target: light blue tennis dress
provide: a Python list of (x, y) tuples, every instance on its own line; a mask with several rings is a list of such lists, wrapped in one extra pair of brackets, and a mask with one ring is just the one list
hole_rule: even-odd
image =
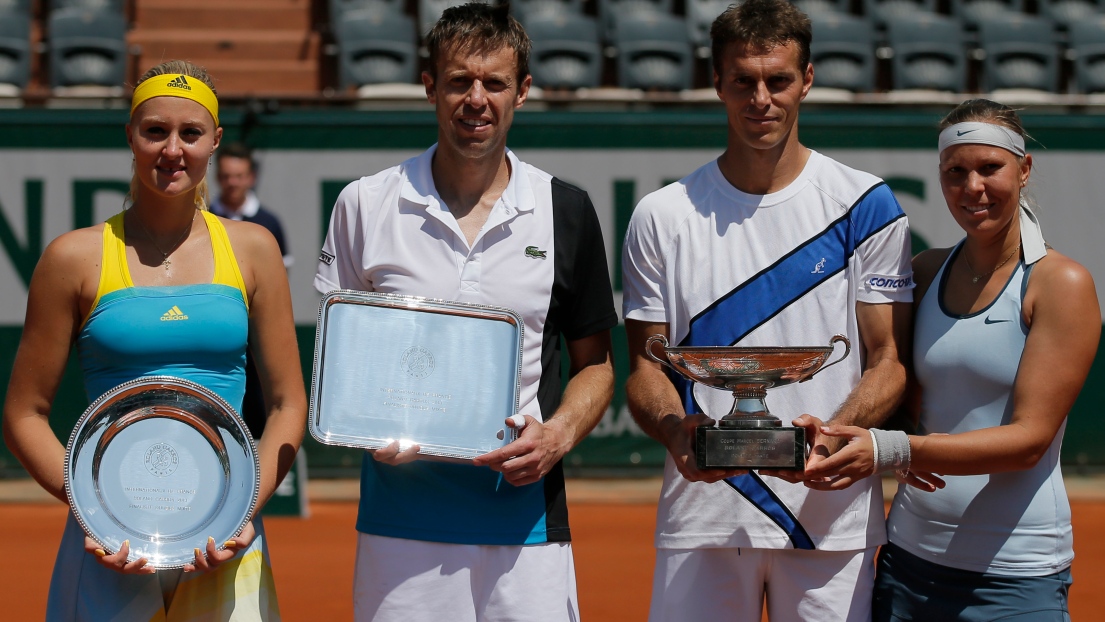
[[(967, 571), (1013, 577), (1038, 577), (1060, 572), (1072, 565), (1073, 545), (1070, 509), (1060, 469), (1060, 450), (1065, 430), (1065, 420), (1045, 454), (1032, 469), (981, 475), (945, 477), (946, 487), (931, 493), (901, 486), (888, 519), (889, 542), (926, 561)], [(950, 313), (942, 303), (948, 269), (962, 245), (952, 252), (919, 305), (915, 326), (914, 361), (917, 377), (924, 388), (919, 434), (957, 433), (1009, 424), (1013, 409), (1013, 389), (1028, 331), (1022, 319), (1022, 302), (1031, 269), (1020, 262), (999, 296), (987, 308), (967, 316)]]
[[(88, 398), (93, 401), (113, 387), (141, 377), (167, 375), (191, 380), (212, 390), (240, 410), (245, 386), (245, 354), (248, 332), (248, 301), (244, 283), (224, 227), (212, 213), (201, 212), (209, 230), (215, 267), (211, 284), (141, 287), (133, 285), (127, 265), (122, 211), (104, 224), (100, 282), (94, 304), (78, 335), (77, 346)], [(254, 518), (256, 537), (249, 547), (211, 573), (163, 571), (153, 575), (123, 575), (100, 565), (83, 549), (84, 533), (70, 512), (52, 576), (47, 613), (47, 620), (107, 621), (278, 620), (279, 614), (261, 519)], [(165, 607), (165, 593), (173, 593), (170, 606)]]

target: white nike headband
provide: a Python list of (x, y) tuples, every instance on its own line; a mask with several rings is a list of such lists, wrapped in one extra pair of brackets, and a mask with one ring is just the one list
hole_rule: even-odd
[(1025, 142), (1022, 136), (1001, 125), (982, 122), (963, 122), (951, 126), (943, 130), (939, 136), (939, 152), (941, 153), (951, 146), (962, 144), (980, 144), (996, 146), (1007, 150), (1020, 157), (1026, 156)]
[[(996, 146), (1007, 150), (1019, 157), (1026, 156), (1025, 143), (1023, 137), (1004, 126), (982, 122), (963, 122), (951, 126), (942, 131), (939, 136), (939, 153), (952, 146), (962, 144), (980, 144)], [(1046, 255), (1047, 249), (1038, 218), (1023, 197), (1020, 202), (1020, 228), (1022, 248), (1026, 265), (1031, 265)]]

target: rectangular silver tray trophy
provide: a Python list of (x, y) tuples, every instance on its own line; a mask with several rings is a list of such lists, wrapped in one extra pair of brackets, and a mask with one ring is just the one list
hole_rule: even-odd
[[(801, 470), (805, 468), (805, 429), (782, 425), (781, 420), (769, 412), (765, 400), (768, 389), (808, 380), (820, 371), (843, 360), (850, 352), (850, 341), (842, 335), (833, 336), (828, 347), (766, 347), (698, 346), (671, 347), (663, 334), (647, 338), (645, 351), (649, 358), (673, 370), (691, 381), (732, 392), (735, 401), (729, 413), (717, 421), (717, 426), (700, 426), (696, 429), (695, 444), (696, 463), (699, 468)], [(844, 356), (826, 365), (838, 341), (845, 345)], [(660, 343), (663, 357), (655, 356), (654, 345)]]
[(256, 446), (244, 422), (227, 402), (205, 387), (181, 378), (154, 376), (129, 381), (107, 391), (86, 410), (74, 428), (68, 441), (64, 470), (66, 492), (73, 513), (83, 530), (108, 553), (118, 552), (124, 540), (129, 540), (129, 562), (145, 557), (149, 567), (159, 569), (179, 568), (195, 561), (194, 550), (205, 548), (208, 537), (214, 537), (218, 547), (239, 533), (252, 516), (258, 499), (260, 472)]
[(524, 325), (521, 318), (510, 309), (402, 295), (341, 290), (328, 293), (320, 303), (308, 428), (320, 443), (376, 450), (398, 440), (402, 448), (417, 444), (423, 457), (463, 462), (503, 446), (515, 439), (514, 430), (504, 424), (518, 409)]

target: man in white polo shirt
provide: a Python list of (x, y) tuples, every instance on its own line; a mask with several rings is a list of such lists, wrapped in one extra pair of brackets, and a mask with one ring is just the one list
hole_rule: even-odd
[[(728, 413), (733, 394), (668, 376), (645, 355), (645, 340), (660, 333), (678, 346), (825, 346), (836, 333), (849, 337), (852, 355), (807, 382), (770, 391), (767, 400), (773, 413), (788, 423), (805, 412), (841, 424), (874, 427), (892, 413), (905, 388), (905, 372), (899, 349), (908, 331), (912, 282), (908, 230), (903, 212), (885, 182), (804, 147), (798, 137), (799, 106), (813, 83), (810, 20), (786, 0), (747, 0), (721, 14), (711, 27), (715, 87), (728, 115), (728, 135), (725, 153), (679, 181), (643, 198), (632, 216), (624, 249), (624, 307), (632, 370), (626, 392), (632, 414), (644, 430), (666, 446), (668, 455), (658, 513), (651, 621), (717, 620), (758, 621), (765, 603), (771, 621), (865, 621), (870, 619), (874, 552), (885, 540), (883, 505), (877, 478), (868, 478), (844, 491), (819, 491), (759, 473), (697, 468), (693, 448), (694, 429)], [(832, 441), (817, 442), (810, 463), (836, 447)]]
[[(531, 81), (528, 70), (529, 39), (505, 8), (475, 3), (447, 9), (427, 38), (431, 69), (421, 75), (439, 123), (438, 143), (420, 156), (348, 185), (337, 200), (315, 279), (315, 287), (324, 293), (339, 288), (414, 295), (513, 308), (525, 323), (520, 403), (525, 423), (518, 440), (467, 465), (418, 460), (418, 446), (402, 449), (394, 443), (363, 460), (354, 607), (357, 620), (527, 620), (555, 622), (579, 619), (561, 458), (591, 430), (604, 413), (614, 390), (609, 331), (617, 323), (601, 230), (588, 195), (519, 160), (505, 145), (514, 110), (524, 105)], [(559, 338), (565, 338), (572, 376), (561, 393)]]

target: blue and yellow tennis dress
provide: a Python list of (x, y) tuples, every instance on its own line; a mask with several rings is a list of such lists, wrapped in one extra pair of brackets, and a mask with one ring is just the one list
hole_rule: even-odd
[[(208, 227), (215, 267), (212, 283), (175, 286), (135, 286), (128, 271), (123, 221), (124, 211), (105, 222), (100, 279), (96, 298), (78, 336), (77, 347), (88, 399), (93, 400), (121, 383), (147, 376), (168, 375), (187, 379), (211, 389), (236, 408), (241, 408), (245, 385), (245, 354), (248, 331), (248, 299), (242, 277), (223, 224), (211, 213), (201, 212)], [(279, 620), (279, 614), (261, 520), (254, 518), (256, 537), (249, 547), (211, 573), (164, 571), (151, 575), (124, 575), (103, 567), (83, 549), (84, 533), (70, 512), (53, 573), (47, 611), (47, 620), (107, 621)], [(167, 608), (164, 594), (173, 593)]]

